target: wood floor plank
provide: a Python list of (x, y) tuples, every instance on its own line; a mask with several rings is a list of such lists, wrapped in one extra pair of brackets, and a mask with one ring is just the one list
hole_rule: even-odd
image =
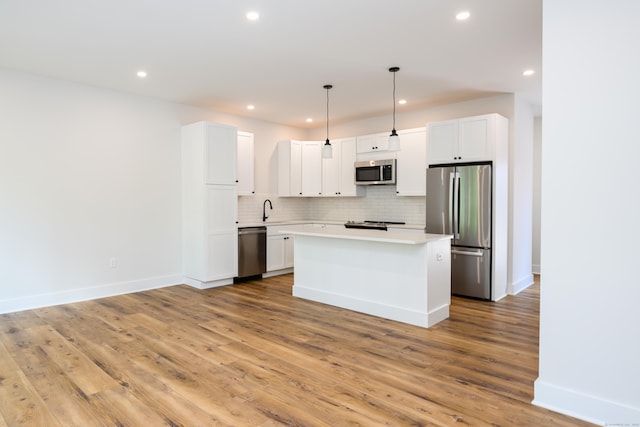
[(51, 361), (50, 358), (40, 346), (23, 350), (19, 355), (19, 359), (22, 365), (25, 376), (29, 382), (37, 392), (38, 396), (45, 402), (46, 406), (53, 416), (63, 424), (72, 425), (101, 425), (100, 417), (94, 414), (88, 397), (77, 384), (75, 384), (62, 368)]
[(62, 425), (58, 421), (53, 415), (46, 402), (44, 402), (30, 381), (25, 376), (21, 370), (10, 372), (5, 372), (0, 382), (0, 412), (7, 425), (14, 426), (49, 426), (53, 427)]
[(83, 394), (89, 395), (112, 388), (119, 385), (110, 377), (97, 365), (90, 360), (87, 356), (65, 340), (57, 331), (50, 326), (39, 326), (28, 329), (34, 340), (39, 343), (39, 347), (46, 357), (48, 364), (54, 364), (58, 366), (65, 376), (77, 386)]
[(63, 425), (278, 426), (408, 425), (535, 426), (588, 426), (583, 422), (531, 405), (538, 364), (539, 285), (494, 303), (453, 297), (449, 319), (427, 329), (292, 297), (293, 275), (286, 275), (206, 290), (177, 286), (0, 316), (0, 426)]

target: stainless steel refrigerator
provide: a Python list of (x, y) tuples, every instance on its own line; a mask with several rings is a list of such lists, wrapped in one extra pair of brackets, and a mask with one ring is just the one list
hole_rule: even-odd
[(426, 233), (453, 234), (451, 253), (452, 294), (491, 300), (491, 263), (492, 225), (492, 167), (491, 162), (455, 165), (432, 166), (427, 169), (426, 188)]

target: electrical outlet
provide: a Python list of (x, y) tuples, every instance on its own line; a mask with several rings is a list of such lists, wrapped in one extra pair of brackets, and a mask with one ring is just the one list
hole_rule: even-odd
[(117, 263), (117, 259), (115, 257), (111, 257), (110, 259), (109, 257), (109, 267), (112, 268), (116, 268)]
[(439, 261), (443, 261), (443, 259), (444, 257), (442, 252), (437, 252), (436, 255), (436, 260)]

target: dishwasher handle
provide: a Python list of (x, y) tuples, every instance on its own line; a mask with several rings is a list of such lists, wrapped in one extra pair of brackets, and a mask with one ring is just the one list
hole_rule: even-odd
[(264, 228), (260, 228), (262, 229), (239, 229), (238, 231), (238, 235), (242, 235), (259, 234), (266, 234), (266, 229)]

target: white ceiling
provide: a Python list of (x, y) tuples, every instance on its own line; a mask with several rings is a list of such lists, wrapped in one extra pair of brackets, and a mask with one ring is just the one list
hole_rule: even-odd
[[(0, 67), (93, 85), (300, 127), (324, 126), (326, 107), (325, 83), (334, 84), (330, 94), (330, 118), (334, 122), (392, 113), (392, 77), (387, 68), (398, 65), (397, 98), (406, 98), (408, 103), (397, 108), (401, 111), (508, 92), (521, 93), (539, 108), (541, 101), (542, 0), (184, 0), (0, 0)], [(255, 23), (244, 18), (248, 10), (257, 10), (262, 17)], [(466, 9), (472, 14), (466, 22), (456, 22), (455, 14)], [(522, 77), (523, 69), (536, 69), (533, 77)], [(146, 80), (135, 76), (140, 68), (148, 72)], [(248, 112), (246, 104), (255, 104), (256, 109)], [(314, 117), (314, 124), (304, 123), (307, 117)]]

